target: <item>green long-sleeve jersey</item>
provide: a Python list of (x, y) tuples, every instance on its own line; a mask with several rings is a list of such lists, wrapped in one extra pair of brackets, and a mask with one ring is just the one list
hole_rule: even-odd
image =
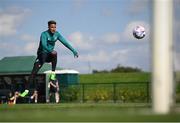
[(55, 44), (58, 39), (64, 46), (65, 46), (70, 50), (72, 51), (74, 55), (77, 55), (77, 51), (71, 46), (61, 34), (57, 31), (54, 33), (52, 33), (48, 30), (41, 33), (41, 34), (39, 46), (37, 54), (38, 52), (38, 54), (41, 53), (49, 53), (53, 51), (54, 49)]

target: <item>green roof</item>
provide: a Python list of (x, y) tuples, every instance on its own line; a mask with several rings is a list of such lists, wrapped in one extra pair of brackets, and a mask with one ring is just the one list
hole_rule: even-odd
[[(31, 71), (33, 67), (34, 62), (36, 58), (36, 56), (16, 56), (14, 57), (4, 57), (4, 58), (0, 60), (0, 75), (5, 74), (27, 74), (31, 73)], [(51, 64), (49, 64), (45, 63), (38, 73), (43, 73), (44, 71), (51, 70)], [(61, 68), (56, 68), (59, 69)]]

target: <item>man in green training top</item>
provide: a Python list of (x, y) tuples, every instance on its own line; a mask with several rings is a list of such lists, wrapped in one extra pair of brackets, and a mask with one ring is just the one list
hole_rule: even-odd
[(26, 96), (29, 92), (29, 84), (33, 82), (35, 77), (35, 76), (39, 70), (45, 62), (51, 62), (52, 64), (52, 70), (51, 77), (54, 78), (55, 76), (55, 72), (57, 61), (57, 52), (54, 50), (55, 42), (58, 40), (65, 46), (70, 50), (71, 50), (74, 55), (75, 58), (78, 57), (78, 53), (66, 40), (57, 30), (56, 32), (56, 22), (53, 20), (52, 20), (48, 22), (48, 30), (43, 32), (42, 33), (40, 39), (39, 47), (37, 53), (37, 57), (35, 61), (34, 66), (32, 70), (31, 74), (29, 78), (28, 83), (26, 83), (25, 91), (19, 95), (22, 97)]

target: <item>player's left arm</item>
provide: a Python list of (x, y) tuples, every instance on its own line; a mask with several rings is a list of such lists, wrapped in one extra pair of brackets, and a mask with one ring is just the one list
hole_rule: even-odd
[(74, 56), (74, 57), (78, 57), (78, 53), (68, 42), (59, 32), (58, 35), (58, 40), (65, 46), (70, 50), (73, 52)]

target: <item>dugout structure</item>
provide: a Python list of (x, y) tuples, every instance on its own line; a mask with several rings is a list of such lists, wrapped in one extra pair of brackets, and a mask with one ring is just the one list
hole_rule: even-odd
[[(1, 103), (6, 103), (7, 100), (9, 96), (14, 94), (15, 91), (22, 92), (24, 89), (25, 84), (27, 81), (32, 69), (36, 56), (15, 56), (11, 57), (5, 57), (0, 60), (0, 97)], [(43, 73), (46, 69), (47, 70), (51, 69), (51, 65), (47, 64), (45, 64), (41, 69), (35, 79), (35, 82), (37, 82), (39, 99), (39, 102), (44, 102), (45, 100), (45, 74)], [(25, 103), (29, 102), (29, 100), (28, 98), (24, 98), (24, 99), (19, 98), (17, 102), (20, 103)], [(35, 83), (31, 83), (30, 86), (30, 94), (32, 94), (34, 90), (33, 88), (33, 84)]]
[[(0, 60), (0, 103), (6, 103), (10, 95), (14, 93), (16, 91), (22, 92), (24, 90), (25, 82), (27, 82), (29, 76), (33, 67), (34, 62), (36, 58), (36, 56), (15, 56), (13, 57), (5, 57)], [(38, 101), (39, 103), (43, 103), (46, 102), (46, 98), (48, 94), (47, 88), (47, 84), (49, 81), (48, 75), (49, 75), (48, 71), (51, 70), (51, 64), (44, 64), (43, 66), (38, 73), (35, 79), (36, 84), (37, 82), (38, 92)], [(58, 72), (57, 70), (58, 75), (57, 77), (63, 79), (58, 82), (67, 83), (67, 84), (70, 82), (78, 82), (78, 74), (70, 74), (67, 70), (62, 70), (62, 69), (57, 67)], [(29, 103), (29, 97), (25, 98), (19, 98), (18, 102), (21, 103)], [(30, 95), (33, 93), (34, 89), (34, 83), (31, 83), (30, 86)], [(61, 70), (63, 71), (58, 71)], [(71, 72), (73, 71), (68, 71)]]

